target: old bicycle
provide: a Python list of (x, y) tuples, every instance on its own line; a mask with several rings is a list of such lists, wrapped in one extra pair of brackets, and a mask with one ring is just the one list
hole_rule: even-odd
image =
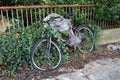
[[(94, 47), (94, 36), (93, 31), (89, 26), (81, 25), (83, 26), (78, 26), (78, 27), (74, 29), (71, 22), (71, 19), (66, 19), (62, 16), (58, 14), (54, 13), (51, 14), (47, 16), (47, 17), (43, 19), (42, 24), (43, 22), (44, 26), (49, 25), (49, 26), (54, 28), (58, 31), (62, 33), (63, 32), (67, 31), (69, 35), (69, 40), (62, 39), (62, 41), (66, 43), (68, 46), (72, 47), (76, 50), (77, 48), (80, 52), (85, 53), (87, 53), (92, 51)], [(61, 50), (56, 42), (57, 41), (55, 41), (50, 37), (48, 38), (41, 38), (34, 44), (32, 49), (30, 53), (31, 59), (32, 64), (34, 68), (39, 70), (42, 71), (51, 71), (57, 69), (60, 65), (62, 61), (62, 54)], [(68, 15), (71, 16), (71, 14)]]

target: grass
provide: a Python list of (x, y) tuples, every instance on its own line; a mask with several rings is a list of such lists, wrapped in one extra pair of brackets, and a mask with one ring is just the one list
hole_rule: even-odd
[(100, 34), (101, 36), (100, 40), (100, 44), (103, 44), (116, 42), (120, 41), (120, 28), (116, 28), (114, 29), (109, 29), (101, 30)]

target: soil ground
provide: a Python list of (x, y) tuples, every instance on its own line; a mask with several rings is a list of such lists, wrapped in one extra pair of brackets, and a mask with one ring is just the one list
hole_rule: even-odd
[[(84, 67), (84, 65), (88, 63), (99, 59), (108, 58), (120, 58), (120, 51), (117, 50), (113, 51), (108, 51), (106, 48), (108, 44), (104, 45), (102, 45), (100, 50), (99, 51), (95, 51), (91, 53), (79, 55), (73, 56), (70, 60), (66, 61), (68, 63), (63, 63), (59, 69), (52, 72), (48, 72), (44, 73), (39, 72), (36, 70), (31, 70), (28, 68), (24, 68), (24, 70), (19, 71), (15, 74), (17, 75), (16, 78), (8, 77), (9, 76), (0, 75), (0, 80), (40, 80), (44, 78), (48, 78), (59, 75), (66, 73), (70, 73), (76, 71), (74, 70), (80, 69)], [(120, 42), (115, 42), (117, 43), (111, 43), (113, 44), (120, 45)]]

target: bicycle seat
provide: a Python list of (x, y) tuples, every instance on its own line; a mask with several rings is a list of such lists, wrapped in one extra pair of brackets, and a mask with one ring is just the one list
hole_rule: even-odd
[(70, 12), (72, 13), (67, 14), (67, 16), (72, 17), (76, 15), (78, 13), (74, 12)]

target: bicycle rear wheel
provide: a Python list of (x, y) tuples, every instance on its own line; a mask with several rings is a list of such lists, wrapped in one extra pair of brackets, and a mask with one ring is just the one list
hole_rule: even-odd
[(51, 41), (48, 39), (39, 39), (37, 43), (36, 41), (36, 43), (33, 47), (31, 51), (31, 61), (34, 68), (39, 70), (42, 71), (51, 71), (56, 69), (60, 66), (62, 59), (62, 55), (60, 49), (57, 44), (53, 41)]
[(77, 29), (79, 30), (78, 34), (79, 32), (79, 36), (81, 40), (81, 42), (78, 48), (80, 52), (84, 53), (88, 53), (92, 51), (94, 48), (94, 42), (95, 42), (93, 30), (89, 27), (87, 26), (81, 26)]

